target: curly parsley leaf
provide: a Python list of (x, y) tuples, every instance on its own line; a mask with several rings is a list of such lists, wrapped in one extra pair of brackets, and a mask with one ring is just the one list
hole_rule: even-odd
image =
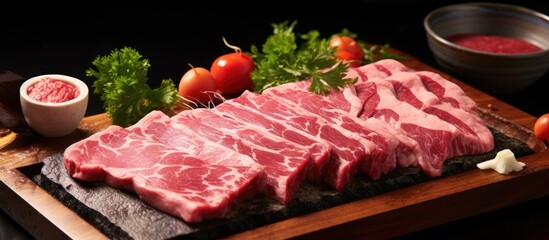
[(100, 95), (100, 100), (102, 100), (105, 110), (112, 120), (113, 124), (124, 126), (128, 126), (135, 123), (147, 114), (153, 110), (168, 110), (172, 108), (178, 99), (178, 91), (173, 81), (169, 79), (162, 80), (161, 84), (158, 88), (153, 89), (147, 84), (148, 78), (147, 74), (150, 64), (148, 60), (143, 58), (136, 50), (128, 47), (113, 50), (110, 55), (102, 56), (98, 56), (92, 63), (95, 68), (92, 67), (86, 70), (86, 76), (95, 77), (94, 85), (94, 93)]
[(290, 22), (286, 21), (278, 24), (272, 24), (273, 28), (273, 34), (269, 36), (262, 46), (261, 52), (257, 46), (252, 45), (250, 54), (256, 63), (256, 68), (252, 73), (252, 79), (254, 83), (254, 91), (260, 93), (268, 88), (290, 82), (295, 82), (307, 79), (311, 79), (310, 91), (320, 94), (327, 94), (333, 89), (337, 90), (349, 83), (353, 83), (357, 79), (345, 78), (348, 67), (348, 63), (344, 63), (337, 60), (336, 50), (330, 47), (328, 39), (320, 38), (320, 33), (315, 30), (310, 31), (297, 37), (294, 31), (297, 21)]

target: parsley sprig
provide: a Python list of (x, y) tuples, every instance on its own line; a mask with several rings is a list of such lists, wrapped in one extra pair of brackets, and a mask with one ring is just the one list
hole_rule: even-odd
[[(312, 79), (309, 91), (319, 94), (327, 94), (333, 89), (338, 90), (347, 84), (355, 82), (357, 78), (345, 78), (348, 68), (348, 64), (337, 60), (335, 49), (330, 47), (328, 39), (320, 38), (320, 33), (316, 30), (312, 30), (305, 34), (301, 35), (299, 40), (293, 30), (298, 21), (294, 21), (290, 24), (288, 20), (279, 24), (272, 24), (273, 28), (273, 34), (269, 36), (260, 51), (258, 47), (254, 45), (250, 46), (251, 54), (256, 64), (256, 68), (252, 73), (252, 79), (254, 83), (254, 91), (260, 93), (267, 88), (290, 82), (295, 82), (307, 79)], [(302, 44), (298, 45), (298, 39)]]
[(92, 67), (87, 70), (85, 75), (96, 78), (93, 84), (95, 94), (99, 94), (104, 106), (105, 110), (115, 125), (128, 126), (135, 123), (145, 115), (153, 110), (170, 110), (175, 104), (179, 98), (177, 89), (174, 83), (171, 79), (163, 79), (159, 88), (153, 89), (147, 84), (148, 78), (147, 74), (150, 64), (148, 60), (142, 58), (142, 55), (134, 49), (127, 47), (113, 50), (110, 55), (102, 56), (98, 56), (92, 63), (95, 68)]

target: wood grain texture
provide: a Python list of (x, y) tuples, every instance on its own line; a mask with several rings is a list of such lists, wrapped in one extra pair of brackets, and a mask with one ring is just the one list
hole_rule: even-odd
[[(231, 236), (226, 239), (278, 239), (297, 238), (330, 239), (353, 238), (364, 236), (374, 238), (387, 238), (394, 237), (533, 199), (549, 195), (549, 189), (545, 186), (549, 179), (549, 153), (544, 145), (533, 139), (531, 131), (536, 119), (532, 116), (418, 61), (408, 54), (409, 60), (402, 62), (415, 70), (426, 70), (436, 72), (459, 85), (478, 105), (487, 116), (495, 116), (496, 121), (509, 121), (511, 127), (506, 130), (506, 134), (516, 134), (530, 145), (537, 153), (518, 159), (527, 165), (523, 171), (502, 175), (494, 171), (475, 170), (436, 179), (430, 181), (297, 217), (289, 219)], [(34, 236), (40, 239), (106, 239), (104, 235), (27, 178), (17, 170), (18, 167), (34, 164), (48, 156), (61, 152), (70, 144), (105, 128), (111, 123), (106, 113), (86, 117), (74, 133), (66, 137), (56, 138), (13, 139), (0, 150), (0, 191), (2, 198), (0, 207)], [(394, 53), (406, 54), (393, 49)], [(513, 191), (512, 195), (504, 194)]]
[(38, 239), (108, 239), (91, 225), (85, 221), (76, 214), (35, 184), (23, 174), (16, 170), (5, 170), (0, 170), (0, 179), (2, 183), (0, 186), (0, 191), (2, 198), (0, 202), (0, 207), (31, 234)]

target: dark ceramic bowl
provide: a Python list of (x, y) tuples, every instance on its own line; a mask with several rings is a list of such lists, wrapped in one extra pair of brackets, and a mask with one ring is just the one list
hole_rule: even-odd
[[(519, 6), (506, 4), (478, 2), (450, 5), (438, 8), (429, 13), (423, 20), (429, 46), (437, 63), (444, 71), (457, 77), (486, 92), (496, 94), (509, 94), (518, 92), (530, 86), (541, 78), (549, 69), (549, 17), (537, 11)], [(498, 53), (482, 50), (477, 50), (457, 44), (447, 38), (456, 34), (493, 35), (526, 41), (539, 47), (539, 51), (527, 53)]]

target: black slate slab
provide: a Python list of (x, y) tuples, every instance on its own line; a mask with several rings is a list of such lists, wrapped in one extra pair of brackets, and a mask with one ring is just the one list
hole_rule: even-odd
[[(19, 169), (24, 174), (111, 239), (216, 239), (286, 219), (353, 201), (396, 189), (431, 180), (417, 168), (399, 168), (384, 176), (380, 180), (373, 181), (364, 175), (359, 175), (342, 191), (338, 192), (323, 184), (304, 183), (291, 203), (285, 206), (263, 196), (258, 196), (236, 207), (228, 216), (218, 219), (205, 221), (197, 224), (190, 224), (155, 209), (141, 201), (135, 194), (112, 188), (100, 182), (92, 183), (77, 181), (69, 176), (64, 168), (61, 154), (57, 154), (43, 160), (43, 164), (31, 166)], [(531, 154), (533, 150), (524, 143), (516, 139), (508, 137), (496, 130), (491, 129), (495, 139), (495, 147), (493, 151), (481, 155), (456, 157), (446, 161), (443, 170), (443, 177), (477, 168), (475, 164), (495, 157), (497, 152), (504, 149), (511, 149), (517, 158)]]

